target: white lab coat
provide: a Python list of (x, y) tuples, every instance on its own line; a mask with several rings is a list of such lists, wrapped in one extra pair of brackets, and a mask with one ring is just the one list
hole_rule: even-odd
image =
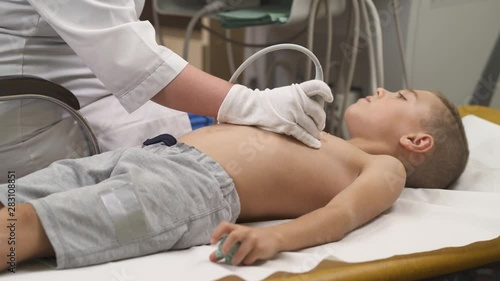
[(142, 144), (145, 139), (163, 133), (169, 133), (175, 136), (181, 135), (191, 130), (187, 114), (160, 106), (149, 100), (178, 75), (188, 63), (167, 48), (156, 44), (154, 27), (148, 22), (137, 20), (144, 6), (144, 0), (108, 0), (104, 1), (86, 0), (0, 0), (0, 75), (12, 75), (17, 74), (34, 75), (50, 80), (67, 88), (76, 95), (82, 107), (81, 111), (91, 124), (95, 131), (103, 151)]

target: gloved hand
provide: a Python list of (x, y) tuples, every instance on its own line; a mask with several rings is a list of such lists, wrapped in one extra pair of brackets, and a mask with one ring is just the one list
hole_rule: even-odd
[(333, 96), (329, 87), (323, 82), (319, 80), (311, 80), (302, 83), (271, 89), (261, 90), (252, 90), (244, 86), (237, 84), (232, 87), (223, 102), (218, 113), (217, 119), (221, 122), (243, 125), (254, 125), (266, 130), (290, 135), (307, 145), (314, 148), (318, 148), (322, 145), (319, 140), (321, 133), (325, 126), (325, 121), (326, 115), (323, 108), (324, 102), (333, 102)]

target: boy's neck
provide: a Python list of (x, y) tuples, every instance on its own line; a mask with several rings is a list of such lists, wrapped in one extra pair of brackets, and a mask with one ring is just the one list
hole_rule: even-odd
[(353, 138), (348, 140), (349, 143), (353, 145), (367, 153), (375, 155), (390, 155), (394, 156), (396, 153), (396, 149), (384, 142), (380, 142), (369, 140), (368, 140), (361, 138)]

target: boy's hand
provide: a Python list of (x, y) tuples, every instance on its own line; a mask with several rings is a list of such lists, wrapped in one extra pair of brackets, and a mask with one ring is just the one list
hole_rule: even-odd
[[(226, 233), (227, 236), (223, 245), (222, 246), (222, 252), (224, 255), (228, 254), (234, 245), (239, 242), (240, 246), (234, 254), (230, 264), (237, 265), (243, 264), (248, 265), (252, 264), (258, 260), (265, 260), (273, 257), (279, 250), (280, 238), (276, 233), (268, 229), (262, 228), (255, 228), (234, 224), (227, 222), (222, 222), (217, 226), (212, 235), (210, 243), (215, 245)], [(209, 258), (213, 263), (221, 259), (216, 257), (215, 251), (210, 256)]]

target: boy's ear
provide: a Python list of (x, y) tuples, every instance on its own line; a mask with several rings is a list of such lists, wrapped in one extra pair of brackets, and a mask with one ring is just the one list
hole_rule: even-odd
[(434, 146), (434, 140), (432, 136), (428, 134), (424, 133), (419, 133), (417, 134), (412, 134), (406, 135), (400, 138), (400, 144), (406, 149), (412, 152), (421, 153), (425, 153), (432, 149)]

